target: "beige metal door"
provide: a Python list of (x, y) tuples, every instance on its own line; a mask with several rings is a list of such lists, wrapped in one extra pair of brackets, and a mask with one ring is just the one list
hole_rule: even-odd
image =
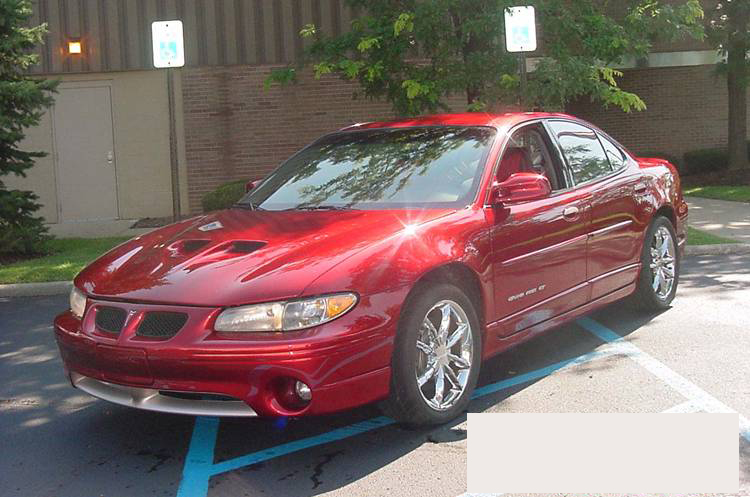
[(79, 86), (75, 87), (62, 87), (55, 99), (54, 116), (54, 127), (57, 162), (57, 177), (60, 221), (80, 221), (110, 219), (118, 219), (118, 206), (115, 167), (115, 157), (112, 120), (111, 95), (109, 86)]

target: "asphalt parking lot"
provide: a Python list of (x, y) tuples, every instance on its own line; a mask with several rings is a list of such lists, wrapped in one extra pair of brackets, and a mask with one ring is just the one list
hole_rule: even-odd
[[(54, 315), (67, 306), (67, 296), (0, 300), (0, 438), (3, 448), (0, 464), (0, 496), (158, 496), (201, 497), (233, 496), (376, 495), (454, 497), (466, 491), (466, 418), (432, 430), (407, 430), (393, 424), (372, 406), (335, 416), (293, 420), (222, 420), (151, 413), (112, 405), (73, 390), (64, 376), (50, 325)], [(732, 411), (740, 413), (740, 495), (750, 494), (750, 323), (750, 256), (701, 256), (684, 260), (680, 290), (673, 308), (658, 315), (640, 315), (619, 303), (500, 355), (484, 365), (471, 412), (711, 412)]]

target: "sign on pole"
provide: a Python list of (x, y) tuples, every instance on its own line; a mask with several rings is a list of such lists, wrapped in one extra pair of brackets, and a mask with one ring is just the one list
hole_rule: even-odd
[(158, 21), (152, 23), (152, 36), (153, 58), (154, 67), (159, 68), (182, 67), (185, 63), (183, 35), (183, 26), (181, 21), (177, 20), (170, 21)]
[(506, 48), (508, 52), (528, 52), (535, 51), (537, 47), (535, 16), (535, 10), (533, 6), (519, 6), (506, 8), (505, 13), (505, 28)]
[(152, 40), (153, 62), (155, 68), (166, 68), (169, 117), (170, 161), (172, 184), (173, 220), (176, 221), (180, 219), (181, 210), (180, 203), (179, 178), (179, 169), (177, 161), (176, 129), (174, 103), (174, 85), (172, 68), (183, 67), (185, 63), (183, 32), (183, 23), (178, 20), (152, 22)]

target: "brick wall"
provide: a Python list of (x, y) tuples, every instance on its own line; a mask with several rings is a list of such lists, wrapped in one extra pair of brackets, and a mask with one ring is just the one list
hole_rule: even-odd
[[(317, 81), (309, 74), (302, 75), (298, 84), (264, 91), (261, 85), (271, 68), (267, 66), (229, 66), (186, 69), (183, 75), (184, 117), (190, 212), (199, 212), (202, 194), (229, 180), (261, 178), (297, 150), (321, 135), (352, 123), (393, 117), (390, 105), (384, 102), (373, 102), (362, 99), (352, 100), (354, 85), (330, 76)], [(634, 153), (661, 152), (681, 157), (687, 151), (700, 148), (724, 146), (726, 142), (727, 94), (725, 80), (714, 75), (714, 66), (695, 66), (691, 67), (629, 69), (620, 82), (622, 88), (639, 94), (649, 106), (646, 111), (627, 114), (615, 108), (606, 109), (585, 99), (568, 105), (567, 111), (592, 122), (614, 136)], [(456, 111), (463, 110), (464, 100), (459, 96), (449, 102)]]
[[(264, 176), (293, 153), (323, 134), (357, 122), (392, 118), (391, 104), (351, 98), (356, 86), (332, 76), (316, 80), (309, 73), (303, 74), (297, 84), (281, 88), (277, 86), (264, 92), (263, 82), (270, 70), (271, 66), (229, 66), (219, 67), (186, 68), (183, 74), (184, 123), (190, 212), (201, 212), (200, 200), (203, 195), (223, 183), (235, 179), (257, 179)], [(464, 97), (457, 97), (450, 102), (455, 110), (463, 110)]]
[(715, 65), (685, 67), (637, 69), (628, 70), (620, 82), (621, 88), (635, 93), (645, 100), (648, 110), (627, 114), (615, 108), (603, 109), (600, 105), (584, 100), (572, 103), (567, 108), (568, 112), (590, 121), (605, 130), (636, 154), (656, 151), (671, 154), (681, 158), (684, 152), (701, 148), (726, 146), (727, 136), (727, 92), (725, 78), (715, 75)]

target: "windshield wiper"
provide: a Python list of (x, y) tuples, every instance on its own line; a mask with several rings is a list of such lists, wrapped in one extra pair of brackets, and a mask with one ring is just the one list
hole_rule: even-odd
[(350, 207), (331, 205), (326, 205), (325, 204), (321, 205), (297, 206), (286, 210), (306, 210), (310, 211), (317, 210), (354, 210)]
[(256, 210), (261, 211), (266, 209), (261, 208), (258, 204), (251, 202), (240, 202), (233, 204), (232, 208), (238, 208), (250, 210)]

